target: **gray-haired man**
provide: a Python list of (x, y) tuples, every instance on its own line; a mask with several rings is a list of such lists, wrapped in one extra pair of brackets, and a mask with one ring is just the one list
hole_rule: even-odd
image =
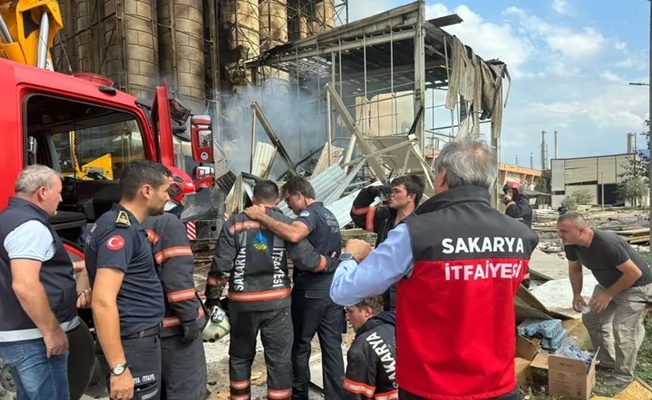
[(12, 369), (12, 374), (16, 382), (19, 399), (40, 399), (69, 400), (67, 373), (68, 339), (65, 333), (79, 325), (76, 308), (76, 286), (73, 270), (73, 264), (61, 240), (47, 221), (48, 217), (55, 215), (61, 199), (62, 182), (59, 173), (45, 166), (33, 164), (20, 173), (15, 184), (15, 197), (10, 198), (8, 207), (0, 213), (0, 290), (3, 296), (0, 305), (0, 356)]
[[(396, 377), (401, 399), (428, 399), (437, 398), (473, 400), (487, 399), (514, 400), (520, 397), (514, 374), (515, 338), (513, 301), (538, 239), (535, 233), (522, 223), (491, 208), (489, 190), (497, 176), (496, 153), (484, 142), (462, 139), (447, 143), (440, 152), (436, 165), (435, 194), (388, 234), (387, 239), (372, 252), (368, 243), (358, 240), (349, 240), (331, 285), (330, 294), (335, 303), (351, 307), (370, 295), (383, 293), (392, 284), (397, 282), (397, 314), (396, 334), (397, 344)], [(484, 335), (475, 335), (478, 325), (483, 327)]]
[(594, 348), (600, 347), (598, 358), (601, 367), (614, 370), (608, 383), (620, 386), (633, 380), (638, 350), (644, 337), (643, 321), (645, 314), (644, 304), (630, 301), (646, 299), (652, 292), (652, 273), (645, 259), (639, 254), (621, 237), (615, 233), (590, 229), (581, 214), (572, 212), (561, 215), (557, 223), (558, 234), (564, 244), (569, 266), (569, 275), (573, 291), (573, 308), (579, 312), (587, 305), (581, 295), (583, 280), (582, 266), (590, 269), (598, 282), (588, 305), (591, 311), (583, 315), (582, 319), (589, 332)]

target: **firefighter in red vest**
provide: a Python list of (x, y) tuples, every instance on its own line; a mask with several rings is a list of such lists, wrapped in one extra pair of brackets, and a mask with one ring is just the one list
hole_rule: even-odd
[(196, 192), (192, 179), (183, 171), (174, 167), (167, 167), (171, 172), (169, 194), (170, 200), (165, 207), (166, 212), (162, 215), (145, 219), (142, 224), (146, 230), (153, 249), (154, 258), (165, 296), (165, 314), (161, 333), (162, 381), (161, 399), (172, 400), (203, 400), (206, 395), (207, 375), (205, 355), (201, 336), (201, 332), (207, 320), (203, 305), (196, 292), (193, 279), (194, 261), (185, 225), (180, 220), (185, 197)]
[(461, 139), (446, 143), (436, 161), (435, 194), (402, 223), (390, 232), (386, 240), (372, 252), (368, 243), (358, 240), (349, 240), (329, 292), (335, 303), (350, 307), (366, 297), (384, 292), (397, 281), (396, 340), (397, 356), (396, 377), (401, 399), (477, 400), (484, 399), (516, 400), (520, 398), (514, 371), (515, 343), (515, 321), (514, 298), (538, 241), (536, 234), (525, 225), (491, 208), (489, 189), (497, 178), (497, 162), (495, 152), (483, 141)]

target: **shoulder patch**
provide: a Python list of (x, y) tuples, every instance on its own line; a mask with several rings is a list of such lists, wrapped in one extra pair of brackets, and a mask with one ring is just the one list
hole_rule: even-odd
[(119, 235), (112, 235), (106, 242), (106, 247), (111, 250), (115, 251), (119, 250), (123, 248), (125, 244), (125, 241), (123, 237)]
[(302, 217), (306, 217), (310, 216), (310, 212), (308, 211), (304, 211), (300, 213), (299, 216)]
[(123, 227), (127, 227), (131, 226), (131, 223), (128, 215), (127, 212), (123, 211), (119, 211), (115, 222), (117, 227), (118, 226)]

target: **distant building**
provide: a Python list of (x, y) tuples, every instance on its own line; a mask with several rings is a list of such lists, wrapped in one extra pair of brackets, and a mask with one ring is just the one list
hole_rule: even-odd
[(637, 154), (626, 154), (560, 159), (551, 159), (551, 179), (552, 207), (556, 208), (560, 206), (565, 197), (579, 191), (586, 190), (591, 196), (590, 204), (601, 205), (604, 198), (604, 205), (613, 205), (623, 203), (617, 193), (619, 183), (623, 181), (622, 174), (626, 172), (626, 168)]
[(516, 181), (522, 184), (524, 188), (530, 191), (534, 191), (543, 174), (541, 170), (523, 167), (511, 164), (500, 163), (499, 168), (499, 173), (498, 182), (501, 187), (504, 186), (507, 181)]

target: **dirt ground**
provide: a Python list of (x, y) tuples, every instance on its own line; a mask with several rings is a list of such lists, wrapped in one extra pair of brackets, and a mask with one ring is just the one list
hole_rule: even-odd
[[(208, 378), (208, 386), (211, 394), (207, 400), (224, 400), (228, 399), (229, 391), (228, 356), (229, 335), (219, 342), (213, 343), (206, 343), (204, 346), (207, 358)], [(259, 339), (257, 344), (256, 355), (252, 369), (252, 400), (262, 400), (267, 398), (266, 374), (262, 344)], [(310, 400), (320, 400), (324, 398), (319, 388), (313, 387), (310, 396)], [(349, 331), (345, 336), (343, 342), (343, 353), (349, 347), (353, 337), (353, 332)], [(318, 339), (315, 338), (312, 344), (313, 354), (319, 353), (319, 346)]]

